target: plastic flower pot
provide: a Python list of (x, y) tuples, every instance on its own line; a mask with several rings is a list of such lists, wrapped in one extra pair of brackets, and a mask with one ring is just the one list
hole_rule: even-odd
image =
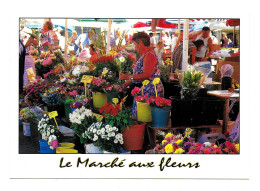
[(123, 146), (124, 150), (141, 150), (143, 147), (144, 140), (145, 128), (146, 123), (140, 123), (142, 124), (129, 125), (129, 129), (127, 128), (126, 127), (123, 133), (122, 132), (123, 136), (124, 143)]
[(151, 108), (147, 103), (141, 102), (137, 102), (137, 120), (143, 122), (152, 122)]
[(26, 136), (31, 136), (30, 123), (24, 122), (23, 123), (23, 134)]
[(49, 147), (51, 146), (47, 144), (49, 143), (45, 140), (41, 139), (42, 140), (39, 140), (40, 149), (40, 153), (45, 154), (52, 154), (56, 152), (54, 148), (53, 150)]
[(99, 147), (93, 145), (93, 143), (91, 144), (86, 144), (84, 145), (85, 149), (85, 153), (87, 154), (96, 153), (103, 153), (103, 150), (100, 150)]
[(94, 107), (99, 109), (100, 108), (106, 104), (107, 102), (107, 95), (104, 93), (97, 92), (93, 92), (92, 97), (93, 95), (93, 103)]
[(119, 96), (117, 92), (107, 92), (107, 102), (109, 103), (113, 103), (112, 100), (114, 98), (118, 98), (119, 100)]
[(61, 146), (57, 148), (71, 149), (75, 149), (74, 148), (75, 145), (72, 143), (63, 142), (58, 144)]
[(167, 127), (168, 125), (169, 117), (171, 109), (170, 107), (159, 108), (155, 107), (151, 107), (152, 117), (152, 126), (155, 127)]
[(68, 154), (78, 153), (78, 151), (74, 149), (62, 148), (63, 147), (58, 147), (56, 148), (56, 152), (57, 154), (64, 153), (70, 153)]

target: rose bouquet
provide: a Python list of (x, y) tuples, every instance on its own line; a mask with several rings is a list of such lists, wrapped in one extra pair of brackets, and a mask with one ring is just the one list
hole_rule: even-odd
[(122, 147), (123, 143), (123, 137), (121, 133), (119, 133), (119, 129), (117, 127), (109, 125), (105, 125), (101, 123), (103, 122), (96, 122), (98, 123), (94, 123), (90, 126), (87, 129), (82, 135), (82, 137), (88, 140), (92, 141), (95, 146), (99, 147), (100, 150), (103, 150), (109, 152), (115, 153), (119, 153), (121, 152), (120, 149)]
[(87, 144), (88, 142), (88, 140), (87, 140), (82, 137), (82, 133), (86, 131), (87, 129), (92, 123), (97, 122), (96, 117), (92, 115), (92, 111), (88, 109), (87, 110), (84, 106), (79, 109), (76, 109), (71, 113), (69, 115), (70, 122), (72, 123), (71, 127), (74, 131), (76, 135), (80, 137), (80, 142), (83, 144)]

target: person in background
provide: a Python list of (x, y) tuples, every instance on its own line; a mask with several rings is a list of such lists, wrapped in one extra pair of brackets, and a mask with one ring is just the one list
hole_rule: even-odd
[(24, 68), (25, 58), (26, 50), (24, 45), (21, 39), (19, 37), (19, 95), (21, 95), (23, 91), (23, 80)]
[[(151, 82), (152, 82), (154, 78), (160, 78), (160, 65), (157, 57), (154, 51), (150, 47), (150, 39), (149, 35), (144, 32), (138, 32), (133, 35), (133, 39), (132, 40), (135, 46), (136, 51), (142, 55), (136, 63), (133, 70), (133, 75), (122, 73), (119, 74), (119, 79), (122, 80), (126, 80), (125, 85), (124, 83), (123, 87), (127, 87), (131, 84), (133, 85), (132, 88), (136, 87), (141, 87), (144, 80), (149, 80), (150, 82), (149, 84), (144, 87), (143, 91), (143, 95), (147, 95), (148, 97), (153, 96), (155, 96), (155, 90), (154, 86)], [(161, 80), (157, 86), (157, 90), (158, 96), (164, 97), (164, 90)], [(136, 110), (137, 106), (135, 101), (134, 100), (133, 109), (133, 116), (136, 116)]]
[(72, 35), (69, 39), (69, 40), (71, 44), (71, 45), (75, 45), (74, 44), (78, 37), (76, 30), (73, 30), (72, 33)]
[(30, 54), (30, 46), (36, 46), (38, 45), (38, 41), (36, 40), (37, 38), (34, 34), (30, 34), (30, 36), (26, 43), (24, 47), (25, 47), (26, 51), (25, 56), (24, 66), (23, 79), (23, 86), (24, 86), (28, 83), (28, 79), (27, 75), (28, 77), (27, 69), (32, 68), (34, 72), (35, 76), (36, 74), (34, 60), (33, 56), (31, 55)]
[(171, 52), (173, 52), (175, 48), (176, 42), (177, 44), (178, 34), (180, 32), (176, 31), (175, 32), (173, 35), (171, 43)]
[(163, 64), (163, 61), (165, 57), (164, 42), (163, 41), (159, 41), (158, 44), (157, 44), (155, 49), (154, 50), (158, 58), (159, 63), (162, 64)]
[(162, 39), (164, 43), (165, 48), (169, 48), (169, 47), (171, 43), (171, 39), (168, 33), (169, 32), (164, 32), (166, 33), (163, 33)]
[(226, 33), (222, 32), (220, 41), (221, 47), (225, 48), (229, 46), (228, 45), (232, 42), (231, 41), (227, 36)]
[[(202, 33), (195, 39), (198, 40), (203, 40), (204, 44), (204, 46), (198, 51), (197, 52), (196, 57), (196, 61), (204, 61), (208, 60), (208, 59), (211, 55), (213, 52), (212, 40), (210, 34), (211, 34), (210, 32), (210, 28), (208, 27), (203, 27), (202, 29)], [(209, 48), (209, 50), (207, 54), (206, 53)]]
[(213, 32), (212, 30), (211, 33), (212, 44), (218, 44), (218, 41), (216, 37)]
[(49, 44), (53, 44), (55, 42), (53, 41), (58, 41), (58, 38), (56, 34), (53, 30), (53, 25), (51, 21), (46, 21), (43, 26), (43, 29), (45, 37), (43, 39), (42, 44), (46, 42), (51, 43)]
[(221, 67), (220, 71), (221, 75), (221, 89), (223, 90), (227, 90), (232, 87), (232, 77), (231, 77), (233, 73), (233, 67), (229, 64), (225, 64)]
[[(174, 49), (176, 49), (179, 45), (183, 43), (183, 30), (180, 30), (180, 34), (179, 35), (176, 43)], [(203, 31), (199, 31), (197, 32), (193, 32), (189, 33), (189, 39), (190, 41), (197, 38), (197, 36), (199, 36), (202, 32)]]
[(90, 44), (89, 40), (89, 36), (88, 33), (82, 33), (84, 34), (80, 34), (75, 42), (74, 51), (76, 54), (77, 55), (87, 46), (85, 45), (89, 45)]
[[(189, 58), (188, 63), (192, 65), (196, 62), (195, 59), (195, 57), (198, 50), (199, 52), (204, 45), (204, 42), (202, 40), (198, 40), (196, 41), (189, 41), (188, 48), (188, 54)], [(179, 69), (180, 71), (182, 64), (183, 46), (183, 44), (180, 44), (174, 51), (172, 55), (173, 66), (172, 67), (172, 72), (175, 72), (176, 69)]]
[(91, 57), (89, 59), (90, 63), (91, 62), (96, 59), (97, 59), (96, 47), (95, 49), (94, 44), (90, 44), (89, 49), (89, 50)]
[(53, 31), (55, 31), (59, 41), (59, 44), (61, 47), (62, 52), (64, 52), (65, 44), (65, 38), (63, 34), (64, 34), (63, 29), (60, 27), (57, 28)]

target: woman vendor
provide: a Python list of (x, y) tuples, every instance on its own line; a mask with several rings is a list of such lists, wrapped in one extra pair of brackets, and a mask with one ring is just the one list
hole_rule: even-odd
[[(149, 96), (147, 97), (154, 96), (155, 96), (155, 90), (154, 86), (152, 82), (154, 78), (160, 78), (160, 73), (159, 62), (157, 57), (154, 51), (150, 47), (150, 39), (149, 35), (143, 32), (139, 32), (134, 34), (132, 40), (135, 46), (136, 51), (142, 55), (136, 63), (133, 69), (133, 75), (126, 74), (124, 73), (120, 73), (119, 76), (120, 80), (126, 80), (125, 85), (124, 83), (123, 87), (126, 87), (132, 84), (131, 86), (132, 88), (137, 87), (142, 87), (142, 82), (145, 80), (149, 80), (150, 82), (148, 85), (144, 86), (143, 94)], [(164, 95), (164, 89), (162, 84), (161, 81), (157, 85), (157, 95), (163, 97)], [(136, 116), (136, 103), (134, 100), (133, 109), (133, 116)]]

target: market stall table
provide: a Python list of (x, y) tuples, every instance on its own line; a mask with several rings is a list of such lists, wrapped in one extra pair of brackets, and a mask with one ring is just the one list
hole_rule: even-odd
[(239, 93), (231, 92), (227, 90), (214, 90), (212, 91), (208, 91), (207, 94), (210, 95), (217, 97), (225, 101), (224, 109), (223, 114), (223, 118), (222, 133), (224, 134), (226, 132), (228, 124), (228, 117), (230, 109), (229, 104), (229, 102), (231, 99), (236, 101), (239, 100)]
[(221, 82), (211, 81), (213, 82), (204, 82), (203, 84), (204, 86), (208, 85), (212, 85), (217, 86), (217, 89), (220, 90), (221, 88)]

